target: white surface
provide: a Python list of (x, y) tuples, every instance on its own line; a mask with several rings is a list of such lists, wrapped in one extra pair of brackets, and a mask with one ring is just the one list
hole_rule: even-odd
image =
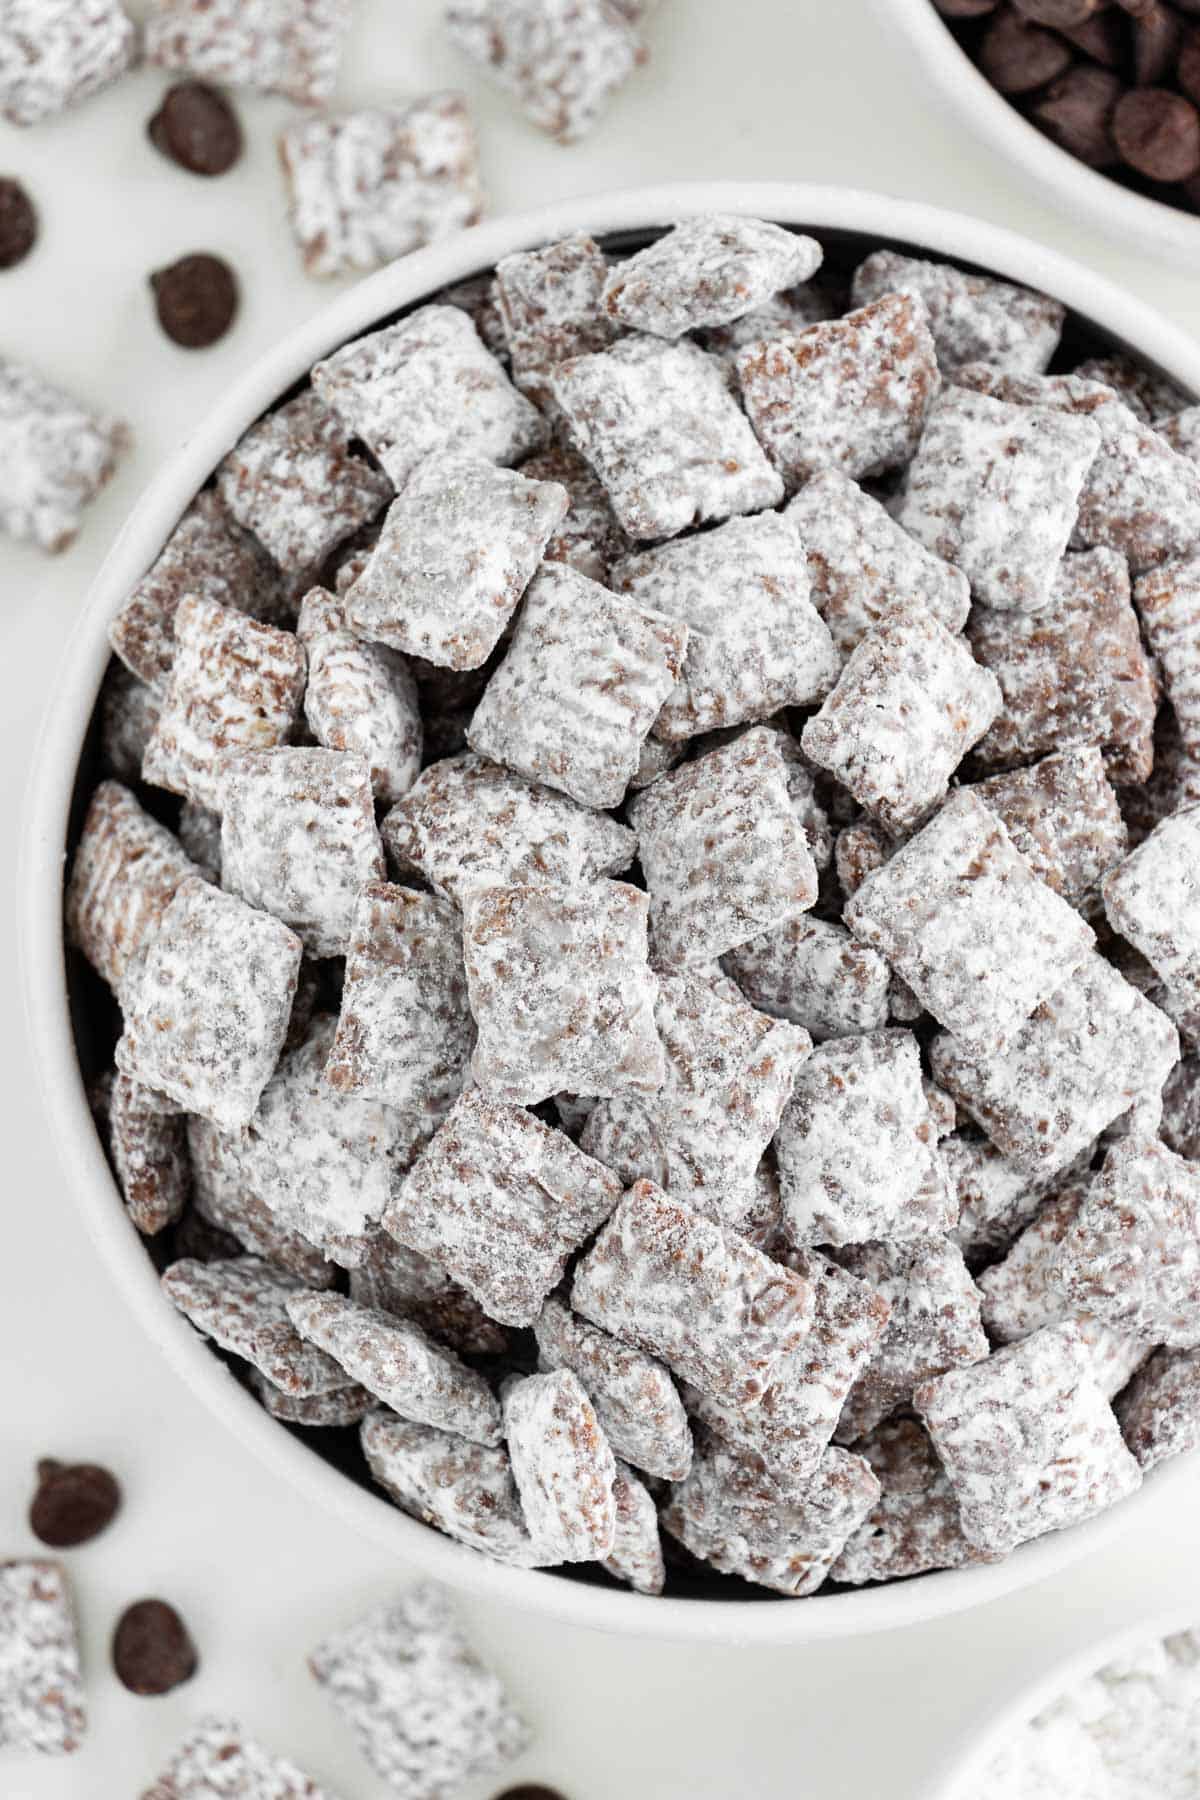
[[(108, 1459), (125, 1480), (129, 1504), (110, 1537), (70, 1557), (86, 1622), (94, 1728), (84, 1755), (62, 1765), (5, 1763), (0, 1779), (5, 1800), (134, 1795), (198, 1709), (228, 1708), (351, 1800), (381, 1792), (325, 1714), (303, 1670), (303, 1648), (406, 1572), (322, 1517), (254, 1463), (165, 1369), (156, 1365), (75, 1223), (44, 1128), (20, 1033), (16, 969), (10, 956), (4, 996), (13, 1027), (3, 1092), (11, 1159), (0, 1340), (5, 1399), (0, 1427), (0, 1542), (14, 1553), (31, 1546), (22, 1524), (34, 1457), (47, 1452)], [(582, 1800), (626, 1794), (860, 1797), (922, 1795), (950, 1726), (1021, 1680), (1024, 1663), (1164, 1605), (1200, 1599), (1189, 1521), (1195, 1498), (1189, 1482), (1156, 1502), (1148, 1529), (1050, 1583), (961, 1619), (807, 1651), (673, 1650), (593, 1636), (474, 1604), (471, 1622), (539, 1726), (539, 1747), (520, 1768)], [(327, 292), (298, 276), (284, 228), (270, 135), (287, 108), (247, 99), (242, 109), (253, 150), (241, 172), (205, 186), (159, 162), (140, 135), (161, 83), (141, 75), (72, 118), (25, 136), (3, 132), (0, 169), (24, 174), (41, 201), (47, 232), (37, 261), (0, 280), (0, 342), (135, 421), (141, 446), (71, 554), (56, 565), (8, 552), (5, 799), (14, 831), (33, 728), (54, 679), (54, 662), (96, 564), (141, 483), (229, 381), (286, 329), (322, 305)], [(1000, 163), (947, 126), (871, 26), (864, 0), (746, 0), (737, 5), (666, 0), (651, 30), (656, 62), (626, 91), (592, 143), (564, 152), (533, 135), (436, 44), (434, 5), (362, 0), (341, 94), (349, 102), (459, 81), (476, 100), (494, 211), (614, 185), (682, 176), (795, 177), (846, 181), (954, 204), (1027, 230), (1102, 267), (1195, 330), (1200, 318), (1193, 281), (1122, 256), (1038, 209)], [(221, 349), (191, 358), (158, 338), (142, 286), (147, 270), (191, 248), (225, 249), (245, 274), (248, 302), (238, 330)], [(166, 1701), (136, 1701), (104, 1674), (106, 1638), (122, 1603), (150, 1591), (172, 1597), (190, 1619), (204, 1659), (200, 1677)]]

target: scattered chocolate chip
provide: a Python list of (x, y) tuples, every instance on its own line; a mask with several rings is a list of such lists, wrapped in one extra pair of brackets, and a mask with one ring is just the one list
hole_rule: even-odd
[(117, 1623), (112, 1644), (112, 1660), (117, 1677), (130, 1692), (145, 1696), (165, 1694), (190, 1679), (198, 1665), (197, 1653), (182, 1619), (172, 1606), (161, 1600), (144, 1598), (128, 1607)]
[(1012, 0), (1016, 10), (1034, 23), (1057, 29), (1068, 29), (1080, 26), (1101, 10), (1101, 0)]
[(1138, 87), (1153, 87), (1168, 79), (1177, 62), (1184, 29), (1182, 18), (1167, 7), (1161, 5), (1134, 23), (1134, 71)]
[(1030, 116), (1055, 143), (1091, 167), (1099, 168), (1114, 164), (1118, 159), (1112, 136), (1113, 114), (1122, 90), (1119, 78), (1105, 68), (1080, 64), (1068, 70), (1037, 99), (1030, 109)]
[(30, 252), (35, 244), (38, 232), (37, 214), (29, 194), (20, 182), (12, 178), (0, 177), (0, 269), (8, 269), (20, 263)]
[(1068, 67), (1072, 59), (1070, 47), (1059, 37), (1044, 28), (1030, 23), (1009, 7), (998, 14), (987, 29), (980, 48), (980, 65), (987, 77), (1002, 93), (1013, 95), (1029, 93), (1055, 79)]
[(161, 153), (191, 172), (205, 176), (215, 176), (225, 173), (240, 157), (243, 139), (239, 120), (230, 103), (219, 90), (204, 82), (186, 81), (174, 85), (167, 90), (159, 110), (150, 121), (147, 130), (152, 142)]
[(121, 1495), (117, 1481), (107, 1469), (95, 1464), (68, 1464), (44, 1458), (37, 1465), (38, 1484), (29, 1512), (29, 1526), (42, 1543), (55, 1548), (75, 1547), (91, 1540), (109, 1525), (120, 1507)]
[(159, 321), (166, 335), (182, 347), (194, 349), (208, 347), (226, 334), (237, 312), (239, 296), (237, 278), (228, 264), (218, 257), (197, 252), (150, 276)]
[(1115, 143), (1125, 164), (1151, 180), (1170, 183), (1186, 180), (1200, 169), (1200, 114), (1189, 100), (1164, 88), (1133, 89), (1121, 97), (1114, 112), (1113, 131)]

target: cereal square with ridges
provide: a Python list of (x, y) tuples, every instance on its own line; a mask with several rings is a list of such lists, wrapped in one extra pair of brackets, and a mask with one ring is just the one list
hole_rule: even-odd
[(0, 114), (16, 126), (33, 126), (76, 104), (115, 81), (136, 62), (139, 46), (138, 30), (118, 0), (8, 0), (0, 27)]
[(1184, 1058), (1172, 1072), (1163, 1090), (1163, 1116), (1160, 1134), (1169, 1147), (1178, 1154), (1192, 1160), (1200, 1161), (1200, 1055), (1193, 1054)]
[(1163, 1348), (1155, 1352), (1133, 1378), (1125, 1392), (1116, 1400), (1116, 1411), (1126, 1442), (1144, 1473), (1164, 1460), (1200, 1447), (1200, 1350), (1180, 1351)]
[(235, 1245), (299, 1279), (307, 1288), (324, 1289), (333, 1286), (338, 1270), (313, 1243), (281, 1222), (248, 1184), (240, 1133), (222, 1133), (208, 1120), (192, 1114), (185, 1120), (193, 1181), (192, 1209), (184, 1215), (184, 1225), (199, 1222), (228, 1241), (224, 1254), (231, 1254)]
[(427, 1257), (405, 1247), (382, 1231), (370, 1243), (362, 1261), (349, 1272), (349, 1291), (351, 1299), (403, 1319), (413, 1319), (436, 1341), (464, 1356), (500, 1356), (509, 1348), (510, 1338), (506, 1327), (489, 1318), (477, 1301)]
[[(1178, 723), (1181, 752), (1194, 769), (1200, 762), (1200, 555), (1191, 559), (1170, 564), (1141, 577), (1134, 586), (1134, 601), (1150, 650), (1158, 661), (1167, 695)], [(1191, 798), (1200, 798), (1200, 775), (1192, 774), (1197, 791)]]
[(71, 395), (16, 362), (0, 356), (0, 458), (8, 472), (0, 500), (0, 531), (51, 553), (61, 552), (73, 543), (81, 527), (85, 510), (111, 478), (118, 460), (132, 442), (127, 426), (111, 416), (92, 411)]
[(881, 1494), (867, 1517), (847, 1541), (830, 1572), (832, 1580), (852, 1585), (903, 1578), (936, 1569), (949, 1569), (991, 1560), (964, 1537), (954, 1492), (923, 1427), (914, 1419), (903, 1418), (885, 1422), (855, 1443), (855, 1453), (865, 1458), (881, 1486)]
[(507, 1452), (503, 1446), (485, 1447), (379, 1409), (368, 1414), (361, 1425), (360, 1440), (372, 1477), (406, 1513), (493, 1559), (516, 1567), (533, 1568), (541, 1558), (526, 1527)]
[(233, 1800), (338, 1800), (329, 1790), (320, 1787), (291, 1762), (273, 1755), (245, 1734), (239, 1724), (224, 1717), (205, 1717), (190, 1731), (152, 1785), (142, 1793), (141, 1800), (211, 1800), (217, 1795)]
[(1149, 366), (1126, 355), (1115, 353), (1108, 356), (1087, 359), (1073, 370), (1074, 377), (1111, 388), (1136, 417), (1148, 424), (1155, 424), (1178, 411), (1191, 398), (1176, 383)]
[(614, 1542), (602, 1563), (607, 1572), (632, 1587), (635, 1592), (652, 1596), (661, 1594), (665, 1584), (665, 1567), (655, 1502), (648, 1489), (627, 1466), (618, 1459), (612, 1490), (615, 1516)]
[(1194, 1005), (1200, 1003), (1200, 805), (1179, 810), (1156, 827), (1147, 839), (1105, 877), (1102, 890), (1108, 922), (1146, 957), (1166, 985), (1176, 993), (1188, 995)]
[(489, 682), (468, 729), (468, 743), (476, 752), (569, 795), (584, 806), (617, 807), (638, 765), (641, 746), (682, 671), (688, 628), (620, 599), (563, 564), (546, 564), (529, 587), (507, 654)]
[(720, 325), (703, 327), (695, 334), (700, 345), (723, 362), (731, 388), (736, 392), (736, 356), (747, 346), (796, 334), (815, 324), (837, 317), (839, 309), (833, 289), (815, 281), (797, 285), (782, 291), (735, 319)]
[(533, 124), (565, 144), (578, 141), (593, 131), (611, 98), (647, 55), (633, 24), (614, 0), (456, 0), (445, 9), (445, 26), (456, 47), (479, 66), (489, 80), (512, 96)]
[(616, 328), (600, 307), (609, 264), (597, 244), (585, 233), (578, 234), (535, 250), (516, 252), (501, 259), (496, 268), (496, 298), (515, 383), (545, 412), (554, 410), (549, 375), (557, 365), (573, 357), (603, 350), (614, 340)]
[(63, 1564), (47, 1557), (0, 1561), (0, 1641), (4, 1646), (3, 1668), (0, 1672), (0, 1749), (12, 1752), (60, 1755), (79, 1749), (86, 1729), (85, 1694), (81, 1675), (78, 1636), (71, 1596)]
[(550, 1297), (534, 1323), (541, 1369), (550, 1371), (568, 1369), (577, 1376), (590, 1397), (600, 1426), (616, 1454), (650, 1475), (674, 1481), (685, 1477), (692, 1457), (691, 1435), (685, 1410), (668, 1370), (658, 1359), (592, 1325), (558, 1298)]
[(307, 674), (304, 701), (304, 718), (317, 743), (328, 750), (360, 754), (368, 759), (373, 795), (381, 805), (393, 805), (411, 787), (421, 769), (423, 730), (416, 683), (406, 659), (383, 644), (366, 642), (346, 626), (343, 603), (319, 587), (304, 596), (296, 633), (306, 652)]
[(1055, 353), (1061, 336), (1066, 309), (1061, 303), (1041, 293), (987, 276), (962, 271), (949, 264), (908, 257), (893, 251), (879, 250), (868, 256), (855, 272), (852, 289), (853, 302), (861, 307), (890, 293), (906, 292), (924, 302), (942, 373), (950, 377), (964, 364), (981, 362), (1010, 374), (1041, 374)]
[(722, 971), (736, 982), (754, 1008), (801, 1026), (816, 1042), (878, 1029), (887, 1023), (890, 970), (878, 953), (854, 939), (840, 923), (803, 915), (730, 951), (721, 960)]
[(103, 781), (91, 797), (67, 881), (65, 907), (67, 936), (118, 995), (140, 947), (156, 933), (164, 914), (181, 883), (200, 874), (173, 834), (142, 809), (132, 792), (116, 781)]
[(548, 1563), (602, 1560), (612, 1549), (616, 1525), (613, 1488), (616, 1472), (615, 1459), (587, 1393), (574, 1372), (564, 1369), (511, 1380), (505, 1389), (503, 1405), (504, 1434), (523, 1511), (531, 1536)]
[(180, 1218), (190, 1193), (191, 1183), (185, 1119), (178, 1113), (164, 1113), (156, 1098), (127, 1076), (118, 1074), (113, 1080), (108, 1119), (108, 1142), (127, 1211), (139, 1231), (148, 1237), (156, 1234)]
[(1129, 834), (1099, 748), (1090, 746), (1054, 752), (1032, 766), (987, 778), (972, 787), (976, 797), (1000, 818), (1013, 843), (1039, 879), (1086, 915), (1098, 911), (1100, 878), (1126, 857)]
[(625, 328), (672, 340), (698, 328), (725, 324), (768, 302), (776, 293), (811, 279), (821, 265), (824, 253), (816, 240), (764, 220), (732, 214), (711, 213), (684, 220), (644, 248), (617, 264), (609, 275), (603, 298), (605, 312)]
[(328, 1394), (309, 1396), (291, 1396), (278, 1389), (257, 1371), (251, 1373), (251, 1385), (264, 1410), (274, 1419), (282, 1423), (317, 1430), (343, 1430), (359, 1425), (375, 1403), (373, 1397), (366, 1389), (356, 1385), (340, 1388)]
[(145, 28), (146, 61), (169, 70), (180, 70), (208, 81), (278, 94), (301, 104), (318, 105), (328, 102), (336, 80), (343, 37), (350, 23), (350, 0), (157, 0)]
[(556, 445), (520, 464), (520, 472), (531, 480), (557, 483), (567, 491), (570, 508), (543, 550), (543, 560), (566, 563), (582, 575), (602, 585), (609, 585), (610, 569), (633, 548), (616, 518), (604, 487), (595, 472), (579, 453), (567, 446)]
[(330, 1393), (346, 1387), (345, 1372), (331, 1357), (299, 1336), (287, 1313), (287, 1301), (293, 1294), (306, 1291), (299, 1281), (251, 1256), (205, 1263), (186, 1258), (169, 1265), (162, 1277), (162, 1288), (167, 1297), (200, 1333), (256, 1368), (279, 1389), (296, 1396)]
[(972, 1271), (1004, 1255), (1040, 1206), (1055, 1178), (1033, 1174), (1001, 1153), (986, 1137), (957, 1129), (941, 1142), (940, 1151), (956, 1192), (959, 1218), (950, 1232)]
[(133, 676), (115, 655), (109, 661), (102, 685), (98, 705), (100, 716), (100, 764), (104, 772), (126, 783), (140, 780), (144, 751), (161, 713), (161, 696), (149, 685)]

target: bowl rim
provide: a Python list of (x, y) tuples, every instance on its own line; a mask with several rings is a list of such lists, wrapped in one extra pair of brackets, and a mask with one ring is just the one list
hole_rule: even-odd
[(1102, 170), (1094, 170), (1040, 132), (1007, 97), (993, 87), (965, 53), (931, 0), (875, 0), (876, 12), (906, 44), (933, 77), (944, 105), (974, 134), (987, 139), (995, 150), (1021, 167), (1024, 174), (1057, 206), (1086, 215), (1090, 223), (1129, 250), (1132, 244), (1179, 266), (1200, 264), (1200, 217), (1123, 186)]
[(83, 742), (109, 655), (106, 627), (126, 593), (152, 561), (188, 503), (241, 433), (327, 352), (397, 311), (495, 264), (501, 256), (584, 229), (598, 234), (651, 228), (710, 211), (750, 214), (800, 226), (908, 242), (1044, 289), (1200, 395), (1200, 346), (1144, 304), (1062, 256), (1000, 227), (920, 203), (835, 186), (771, 183), (676, 183), (584, 196), (491, 221), (395, 263), (338, 297), (274, 346), (234, 383), (144, 489), (93, 581), (59, 669), (34, 754), (18, 868), (18, 904), (25, 1015), (43, 1099), (70, 1188), (97, 1249), (125, 1303), (177, 1374), (261, 1461), (352, 1530), (460, 1590), (571, 1624), (654, 1639), (759, 1646), (800, 1644), (888, 1630), (976, 1607), (1049, 1576), (1104, 1546), (1127, 1528), (1140, 1504), (1180, 1475), (1180, 1463), (1163, 1467), (1141, 1492), (1093, 1520), (1022, 1546), (1005, 1562), (923, 1575), (915, 1580), (807, 1599), (804, 1603), (654, 1597), (497, 1564), (401, 1512), (392, 1502), (355, 1484), (269, 1417), (187, 1322), (163, 1300), (155, 1267), (123, 1210), (88, 1107), (71, 1028), (62, 924), (62, 893), (69, 811)]

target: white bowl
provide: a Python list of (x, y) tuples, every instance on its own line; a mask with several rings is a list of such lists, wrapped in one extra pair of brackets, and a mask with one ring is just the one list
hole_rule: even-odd
[(1145, 306), (1077, 265), (1014, 234), (953, 214), (864, 192), (786, 184), (687, 184), (580, 199), (486, 224), (401, 261), (346, 293), (282, 342), (244, 377), (167, 463), (136, 506), (93, 584), (62, 669), (36, 757), (20, 871), (27, 1017), (47, 1108), (73, 1194), (126, 1307), (138, 1317), (161, 1353), (231, 1430), (290, 1484), (392, 1553), (410, 1559), (450, 1585), (582, 1625), (661, 1638), (756, 1644), (790, 1644), (894, 1628), (980, 1604), (1049, 1575), (1105, 1544), (1130, 1525), (1154, 1490), (1175, 1477), (1170, 1465), (1154, 1475), (1142, 1494), (1083, 1526), (1027, 1544), (1005, 1563), (930, 1575), (868, 1591), (839, 1593), (796, 1602), (643, 1597), (547, 1572), (514, 1570), (491, 1562), (404, 1515), (381, 1495), (358, 1486), (268, 1416), (163, 1297), (147, 1250), (126, 1217), (89, 1112), (72, 1029), (61, 926), (62, 876), (81, 754), (108, 656), (107, 625), (131, 587), (153, 560), (188, 502), (241, 433), (320, 359), (340, 344), (452, 282), (491, 267), (501, 256), (584, 229), (598, 234), (643, 232), (712, 209), (757, 215), (808, 228), (835, 246), (841, 234), (864, 235), (859, 252), (889, 241), (981, 266), (1054, 294), (1094, 327), (1100, 340), (1126, 343), (1189, 391), (1200, 394), (1200, 348)]
[(874, 0), (879, 17), (918, 60), (960, 128), (972, 136), (981, 136), (1022, 170), (1041, 195), (1076, 219), (1083, 217), (1127, 249), (1137, 246), (1179, 268), (1200, 267), (1200, 217), (1129, 189), (1060, 148), (1028, 121), (1011, 101), (992, 86), (963, 51), (930, 0)]

